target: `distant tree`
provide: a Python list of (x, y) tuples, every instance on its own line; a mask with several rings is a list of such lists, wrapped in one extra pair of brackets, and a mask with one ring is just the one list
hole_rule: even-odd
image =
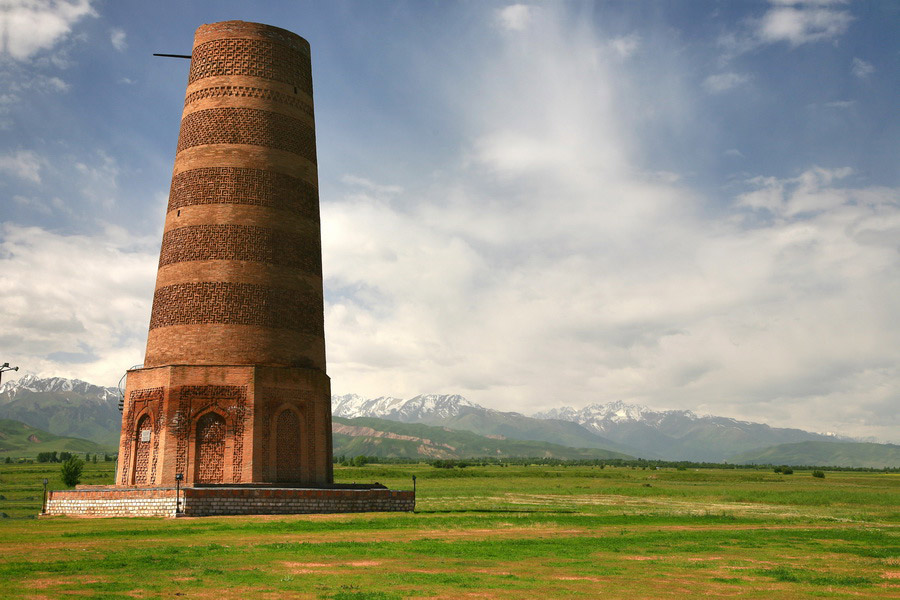
[(95, 465), (98, 461), (98, 457), (97, 454), (94, 454), (92, 458), (92, 461)]
[(60, 452), (58, 459), (59, 462), (65, 462), (69, 460), (69, 459), (73, 457), (73, 454), (69, 452)]
[(825, 474), (823, 471), (819, 470), (815, 470), (812, 472), (812, 476), (816, 478), (825, 478)]
[(71, 456), (62, 464), (61, 471), (61, 476), (64, 483), (69, 487), (73, 487), (80, 483), (82, 473), (84, 465), (84, 461), (77, 457)]
[(353, 466), (360, 467), (366, 465), (369, 461), (367, 456), (363, 455), (358, 455), (353, 458), (349, 463)]
[(5, 459), (5, 463), (7, 464), (10, 464), (12, 461), (11, 457), (7, 456)]
[(787, 466), (782, 466), (780, 472), (785, 475), (791, 475), (793, 474), (793, 470), (791, 467)]

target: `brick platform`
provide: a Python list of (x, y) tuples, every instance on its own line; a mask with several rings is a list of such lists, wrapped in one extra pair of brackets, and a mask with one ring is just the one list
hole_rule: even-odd
[[(371, 512), (407, 512), (415, 510), (415, 493), (411, 491), (399, 491), (382, 488), (354, 489), (329, 489), (262, 487), (187, 487), (180, 490), (181, 516), (289, 514)], [(176, 488), (134, 488), (85, 486), (79, 489), (49, 491), (46, 516), (95, 517), (176, 517)]]

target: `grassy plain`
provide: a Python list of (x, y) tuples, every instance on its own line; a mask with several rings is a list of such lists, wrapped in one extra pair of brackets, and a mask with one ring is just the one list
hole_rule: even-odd
[[(338, 600), (391, 600), (405, 598), (623, 598), (627, 599), (709, 597), (772, 598), (900, 598), (900, 474), (827, 472), (824, 480), (799, 470), (789, 476), (761, 470), (651, 470), (587, 467), (473, 467), (447, 470), (424, 466), (373, 466), (336, 469), (339, 482), (380, 482), (394, 488), (410, 489), (412, 474), (418, 477), (418, 506), (415, 514), (376, 514), (178, 519), (7, 519), (0, 523), (0, 584), (3, 598), (189, 598), (222, 600), (234, 598), (330, 598)], [(58, 465), (0, 465), (0, 510), (16, 518), (39, 512), (41, 480), (46, 475), (58, 489)], [(86, 484), (112, 480), (111, 463), (88, 464)]]

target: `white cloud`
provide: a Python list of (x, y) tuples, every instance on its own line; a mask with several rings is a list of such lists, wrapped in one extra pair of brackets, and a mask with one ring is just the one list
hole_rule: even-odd
[(70, 34), (73, 25), (86, 16), (95, 16), (90, 0), (6, 0), (2, 11), (0, 28), (3, 32), (2, 45), (2, 54), (7, 54), (18, 60), (27, 60), (39, 52), (53, 47), (61, 40)]
[(124, 30), (117, 28), (110, 30), (110, 39), (111, 43), (116, 50), (120, 52), (124, 52), (127, 48), (126, 36), (126, 32)]
[(520, 4), (513, 4), (497, 10), (496, 15), (499, 25), (506, 30), (515, 31), (522, 31), (528, 26), (532, 19), (534, 14), (535, 8), (531, 6)]
[(429, 189), (401, 190), (386, 199), (371, 180), (359, 191), (323, 205), (323, 254), (327, 296), (326, 321), (330, 373), (336, 392), (405, 396), (428, 392), (458, 392), (491, 407), (527, 412), (553, 406), (615, 400), (636, 401), (660, 408), (709, 408), (710, 412), (772, 423), (897, 439), (886, 425), (886, 407), (900, 386), (900, 327), (896, 320), (900, 295), (900, 190), (861, 186), (850, 169), (812, 168), (793, 178), (759, 177), (716, 216), (704, 216), (701, 199), (673, 173), (643, 171), (637, 141), (623, 120), (647, 95), (658, 97), (659, 88), (636, 89), (611, 52), (607, 61), (594, 50), (608, 46), (590, 33), (566, 31), (543, 17), (497, 55), (478, 73), (482, 86), (469, 92), (478, 99), (462, 126), (469, 139), (457, 168), (446, 168)]
[(636, 34), (630, 34), (625, 36), (614, 38), (609, 42), (609, 46), (613, 51), (617, 55), (621, 58), (627, 58), (631, 56), (637, 51), (640, 46), (640, 37)]
[(36, 183), (41, 183), (40, 171), (44, 162), (37, 154), (29, 150), (19, 150), (4, 155), (0, 155), (0, 171), (4, 171), (22, 179)]
[[(4, 308), (3, 328), (0, 332), (0, 344), (8, 355), (5, 359), (18, 365), (25, 371), (49, 375), (75, 377), (106, 385), (114, 385), (123, 370), (141, 361), (146, 337), (159, 239), (137, 238), (115, 229), (108, 229), (94, 236), (61, 235), (36, 227), (22, 227), (7, 223), (0, 228), (0, 303)], [(76, 364), (64, 360), (67, 355), (82, 355), (86, 361)]]
[(855, 57), (852, 62), (851, 71), (854, 76), (861, 79), (865, 79), (875, 72), (874, 66), (870, 63), (862, 59)]
[(723, 153), (727, 156), (732, 157), (736, 157), (741, 158), (745, 156), (739, 150), (735, 148), (732, 148), (727, 150)]
[(95, 204), (105, 209), (111, 208), (115, 203), (117, 199), (119, 167), (116, 159), (102, 151), (97, 151), (95, 162), (89, 164), (85, 162), (76, 162), (74, 166), (81, 178), (80, 182), (82, 195)]
[(745, 84), (749, 81), (749, 77), (738, 73), (729, 72), (708, 76), (703, 82), (703, 86), (706, 91), (710, 93), (721, 93)]
[(342, 177), (341, 181), (346, 184), (352, 186), (362, 188), (370, 192), (383, 195), (392, 195), (397, 194), (403, 191), (402, 187), (394, 185), (383, 185), (375, 183), (368, 179), (348, 174)]
[(841, 6), (847, 3), (840, 0), (770, 0), (770, 6), (760, 18), (746, 21), (745, 26), (733, 31), (727, 31), (719, 37), (718, 44), (723, 51), (719, 58), (719, 63), (725, 65), (735, 57), (765, 45), (785, 42), (794, 47), (809, 43), (833, 41), (845, 33), (855, 18)]
[(767, 11), (758, 24), (756, 33), (760, 40), (765, 43), (786, 42), (794, 46), (814, 42), (832, 40), (840, 36), (846, 31), (853, 19), (849, 12), (828, 7), (834, 3), (789, 3), (783, 2)]

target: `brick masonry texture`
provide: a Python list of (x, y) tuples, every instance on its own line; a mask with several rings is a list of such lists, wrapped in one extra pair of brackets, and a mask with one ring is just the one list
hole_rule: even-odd
[(209, 87), (189, 93), (185, 100), (185, 106), (204, 99), (228, 97), (253, 98), (281, 103), (299, 109), (310, 117), (314, 117), (314, 110), (311, 104), (302, 97), (257, 87), (233, 85), (221, 85)]
[(278, 149), (294, 153), (314, 163), (316, 162), (315, 134), (313, 127), (298, 119), (278, 113), (264, 110), (248, 108), (211, 108), (187, 114), (182, 120), (177, 152), (194, 146), (216, 144), (240, 144), (262, 146)]
[[(415, 510), (415, 494), (411, 491), (401, 491), (381, 489), (349, 490), (288, 488), (188, 488), (181, 489), (180, 502), (184, 515), (195, 517), (222, 515), (285, 514), (364, 512), (409, 512)], [(176, 508), (175, 488), (141, 489), (119, 489), (105, 488), (50, 491), (47, 505), (47, 516), (100, 517), (141, 516), (174, 517)]]
[(205, 167), (182, 172), (173, 178), (169, 198), (168, 212), (188, 206), (210, 204), (237, 204), (262, 206), (297, 214), (319, 223), (319, 202), (317, 190), (312, 184), (297, 178), (261, 169), (230, 167)]
[(189, 79), (189, 84), (206, 77), (236, 75), (264, 78), (289, 84), (312, 96), (312, 82), (309, 57), (300, 53), (295, 50), (267, 40), (231, 38), (211, 41), (198, 45), (193, 49)]
[[(277, 477), (292, 486), (326, 486), (333, 481), (330, 399), (330, 381), (326, 375), (320, 225), (309, 43), (286, 30), (259, 24), (231, 21), (201, 26), (196, 32), (167, 211), (144, 366), (128, 371), (117, 483), (123, 490), (138, 486), (145, 490), (174, 485), (176, 475), (183, 475), (183, 484), (272, 484)], [(332, 504), (304, 495), (281, 498), (261, 512), (308, 512), (376, 509), (383, 500), (335, 497)], [(197, 514), (221, 512), (224, 501), (236, 515), (258, 512), (258, 499), (193, 497)], [(165, 499), (134, 496), (113, 498), (120, 511), (152, 514)]]
[(160, 288), (155, 292), (151, 317), (150, 329), (174, 325), (215, 323), (249, 325), (292, 330), (324, 337), (323, 309), (321, 297), (311, 290), (309, 294), (299, 294), (297, 290), (228, 282), (199, 282), (172, 285)]
[(306, 273), (321, 277), (321, 254), (318, 235), (280, 231), (267, 228), (229, 224), (210, 224), (177, 228), (166, 232), (163, 237), (159, 266), (180, 262), (204, 260), (235, 260), (259, 262), (296, 268)]

